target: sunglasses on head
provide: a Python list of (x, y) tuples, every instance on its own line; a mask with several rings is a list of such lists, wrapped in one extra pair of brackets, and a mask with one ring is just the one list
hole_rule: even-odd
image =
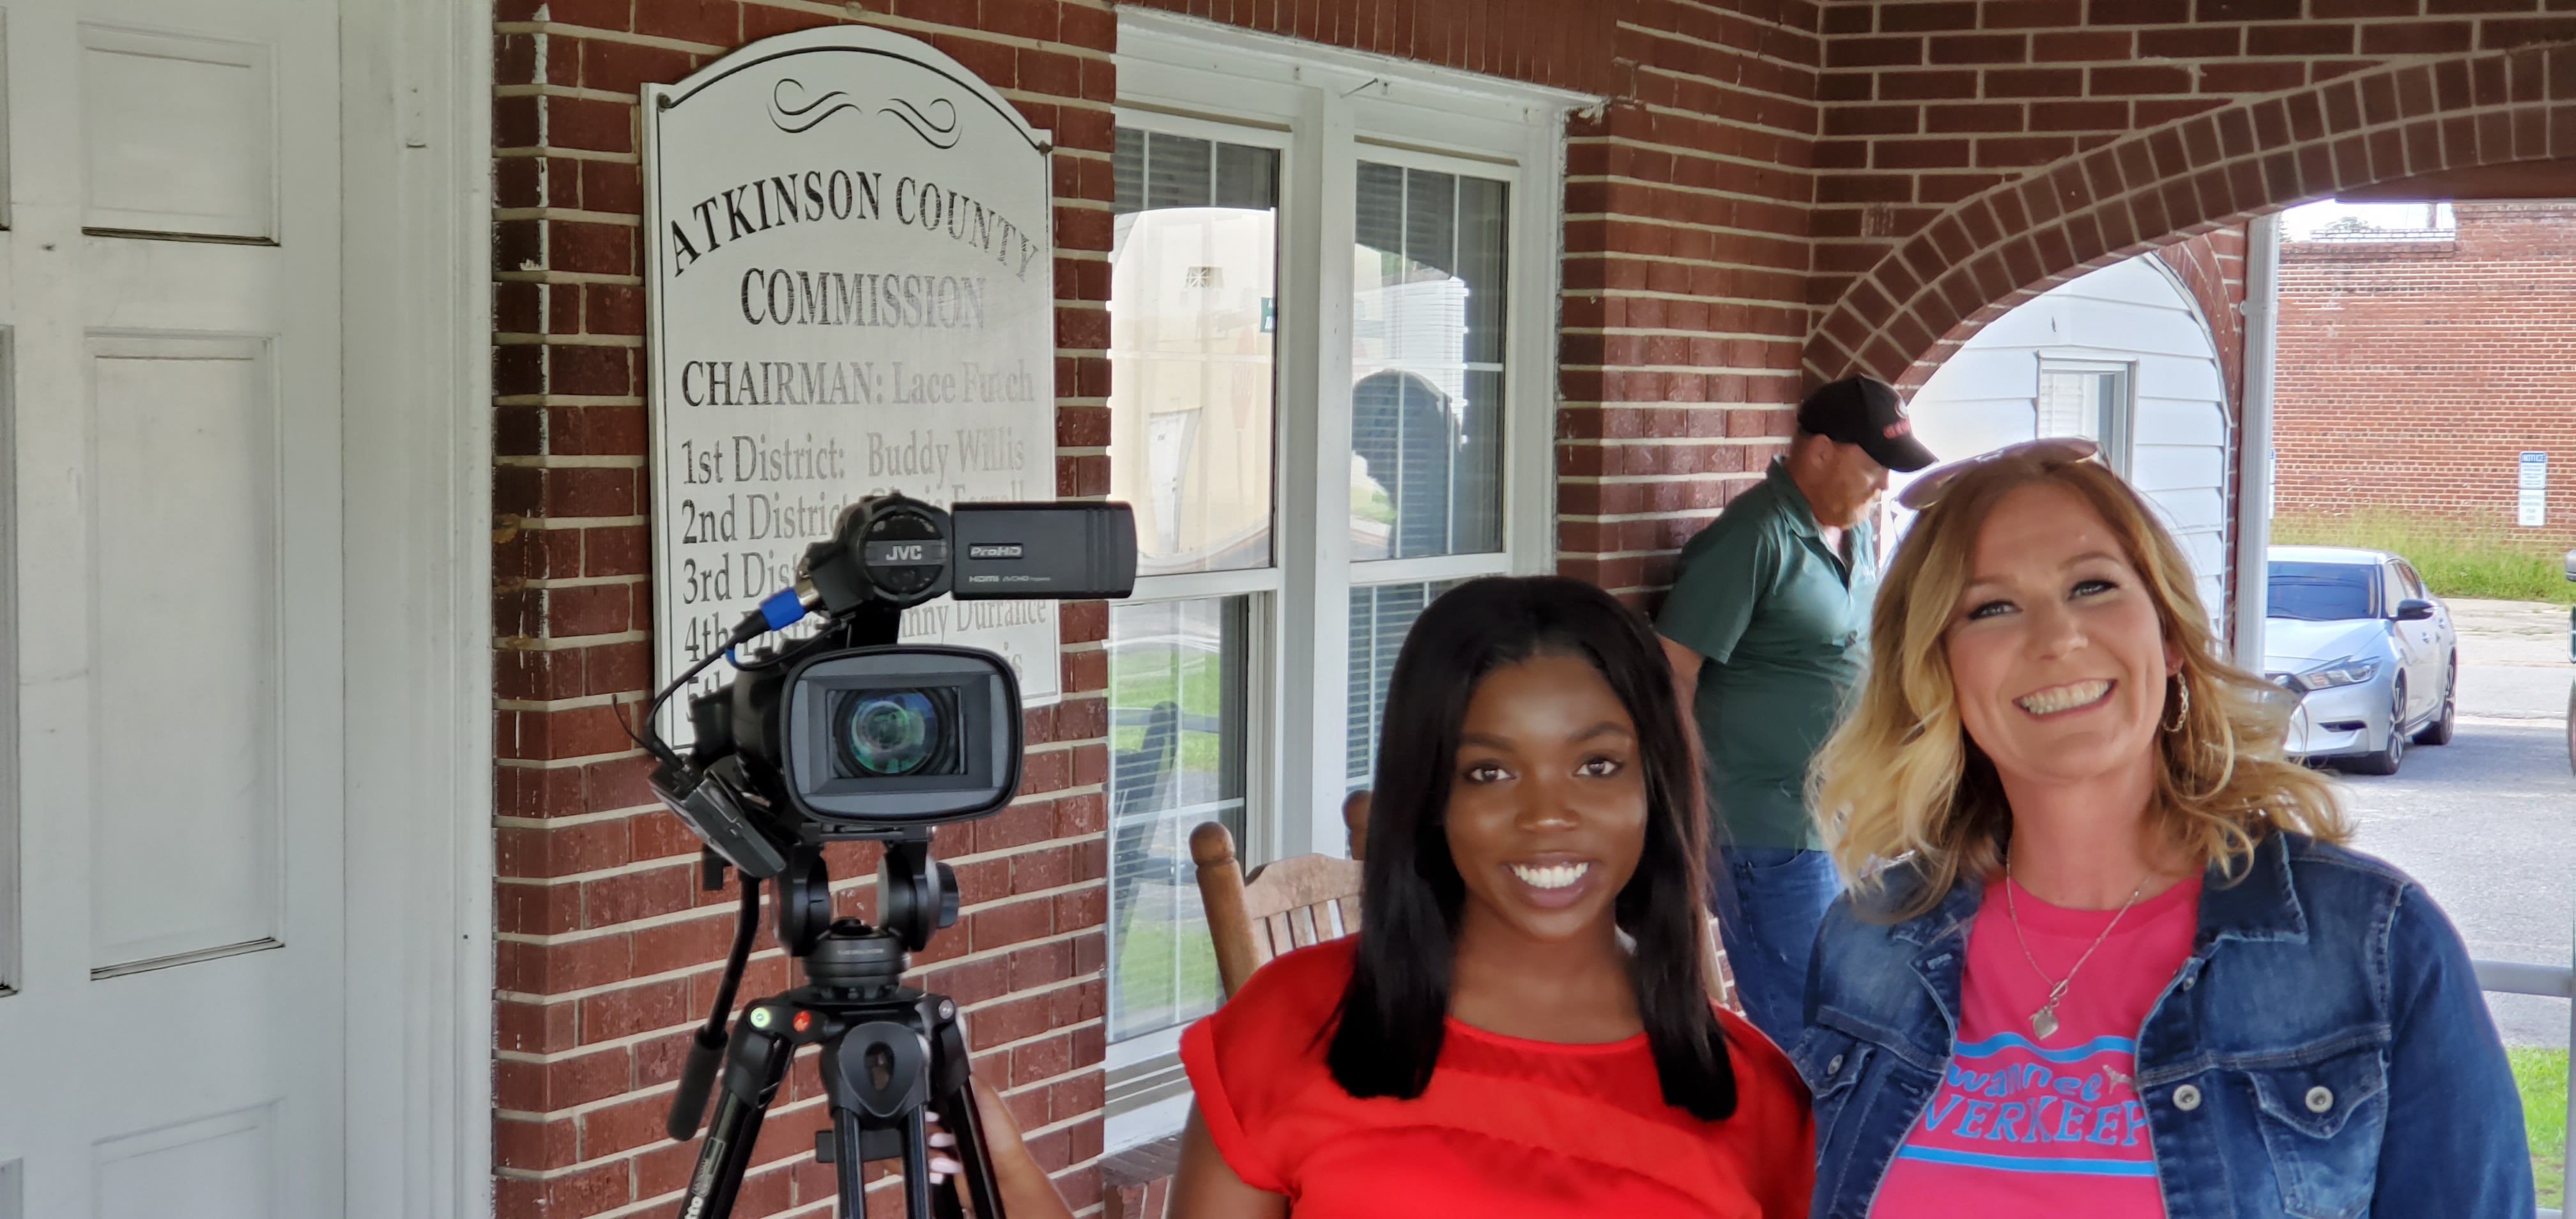
[(1980, 455), (1934, 467), (1912, 480), (1896, 497), (1898, 504), (1909, 510), (1920, 511), (1932, 505), (1960, 475), (1984, 465), (2003, 460), (2030, 459), (2049, 465), (2065, 464), (2090, 459), (2098, 453), (2100, 447), (2095, 441), (2080, 437), (2048, 437), (2012, 444)]

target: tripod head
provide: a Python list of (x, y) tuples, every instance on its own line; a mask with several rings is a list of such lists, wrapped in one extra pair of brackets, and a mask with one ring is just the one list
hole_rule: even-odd
[(877, 876), (878, 922), (874, 928), (853, 919), (835, 920), (832, 912), (828, 872), (819, 848), (800, 849), (780, 876), (775, 926), (780, 944), (793, 957), (805, 957), (829, 933), (851, 934), (843, 925), (854, 924), (865, 933), (889, 936), (906, 953), (925, 948), (934, 932), (954, 925), (960, 903), (953, 869), (929, 856), (928, 831), (918, 831), (887, 840)]
[[(816, 1162), (835, 1165), (845, 1219), (855, 1219), (865, 1194), (861, 1166), (870, 1160), (901, 1160), (907, 1213), (913, 1219), (961, 1219), (955, 1182), (934, 1191), (928, 1179), (927, 1109), (938, 1105), (959, 1137), (958, 1151), (978, 1219), (1001, 1219), (997, 1191), (968, 1079), (968, 1051), (955, 1002), (903, 984), (910, 954), (958, 916), (954, 871), (930, 857), (927, 829), (888, 839), (878, 875), (880, 925), (832, 914), (829, 875), (818, 844), (803, 847), (776, 877), (778, 939), (802, 967), (805, 985), (749, 1005), (738, 1028), (725, 1026), (758, 920), (760, 879), (746, 873), (735, 941), (708, 1026), (701, 1030), (682, 1074), (666, 1129), (676, 1141), (694, 1137), (721, 1064), (723, 1085), (682, 1213), (689, 1219), (725, 1219), (746, 1170), (765, 1112), (799, 1046), (816, 1046), (832, 1127), (817, 1137)], [(709, 861), (711, 879), (722, 865)]]

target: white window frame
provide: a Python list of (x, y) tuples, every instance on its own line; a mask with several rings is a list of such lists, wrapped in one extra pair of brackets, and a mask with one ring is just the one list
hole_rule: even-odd
[[(1119, 606), (1240, 596), (1247, 598), (1244, 731), (1245, 842), (1237, 848), (1248, 855), (1258, 850), (1259, 828), (1269, 822), (1267, 793), (1275, 790), (1275, 699), (1282, 569), (1278, 561), (1283, 500), (1280, 490), (1280, 448), (1284, 410), (1284, 321), (1292, 308), (1286, 284), (1285, 243), (1289, 225), (1292, 134), (1282, 125), (1259, 126), (1215, 121), (1193, 115), (1118, 108), (1116, 126), (1217, 142), (1269, 148), (1279, 152), (1278, 267), (1274, 274), (1274, 315), (1283, 321), (1273, 337), (1271, 562), (1263, 567), (1138, 577), (1132, 593)], [(1114, 1091), (1142, 1090), (1141, 1103), (1109, 1115), (1106, 1144), (1112, 1151), (1177, 1130), (1186, 1116), (1188, 1093), (1176, 1061), (1182, 1025), (1109, 1043), (1103, 1061)]]
[(2138, 370), (2135, 361), (2106, 361), (2098, 358), (2062, 357), (2043, 351), (2038, 354), (2033, 404), (2035, 425), (2039, 391), (2050, 373), (2117, 376), (2121, 398), (2111, 419), (2097, 420), (2097, 430), (2103, 432), (2101, 460), (2124, 479), (2131, 477), (2134, 462), (2138, 392)]
[[(17, 722), (21, 687), (18, 661), (17, 608), (20, 593), (14, 554), (18, 528), (14, 497), (0, 499), (0, 924), (0, 998), (11, 996), (22, 983), (23, 929), (28, 925), (20, 895), (19, 741)], [(0, 470), (17, 471), (14, 429), (17, 362), (14, 327), (0, 327)], [(0, 1207), (7, 1207), (15, 1197), (15, 1160), (0, 1178)], [(0, 143), (0, 157), (5, 157), (5, 143)], [(5, 227), (5, 214), (0, 214), (0, 227)]]
[[(1266, 569), (1140, 578), (1131, 602), (1249, 595), (1245, 840), (1237, 848), (1247, 862), (1305, 853), (1347, 854), (1339, 807), (1345, 789), (1349, 589), (1363, 585), (1551, 572), (1556, 568), (1554, 446), (1566, 114), (1602, 102), (1602, 98), (1269, 35), (1156, 10), (1119, 9), (1118, 126), (1280, 149), (1272, 561)], [(1503, 549), (1496, 553), (1353, 562), (1349, 539), (1353, 275), (1357, 166), (1363, 160), (1504, 180), (1510, 184), (1504, 387)], [(1111, 1150), (1177, 1129), (1186, 1098), (1112, 1116)], [(1129, 1074), (1175, 1052), (1178, 1028), (1110, 1045), (1107, 1066)]]
[[(1241, 142), (1278, 143), (1287, 153), (1281, 166), (1273, 553), (1270, 620), (1253, 641), (1272, 696), (1247, 759), (1269, 763), (1249, 779), (1245, 857), (1256, 860), (1310, 852), (1345, 854), (1339, 808), (1344, 780), (1348, 589), (1353, 585), (1555, 570), (1553, 438), (1565, 115), (1600, 98), (1290, 39), (1158, 11), (1120, 9), (1119, 125)], [(1352, 277), (1357, 164), (1365, 159), (1510, 181), (1512, 242), (1506, 262), (1504, 549), (1500, 554), (1372, 561), (1355, 569), (1348, 548)], [(1208, 595), (1229, 585), (1209, 576), (1140, 580), (1138, 596)]]

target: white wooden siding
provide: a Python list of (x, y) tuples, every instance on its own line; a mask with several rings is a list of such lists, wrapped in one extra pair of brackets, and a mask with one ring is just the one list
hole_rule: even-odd
[(2131, 482), (2154, 504), (2192, 561), (2205, 607), (2215, 621), (2223, 620), (2227, 579), (2227, 485), (2230, 433), (2223, 378), (2212, 336), (2185, 289), (2153, 256), (2140, 256), (2088, 274), (2008, 313), (1973, 336), (1910, 400), (1918, 435), (1945, 462), (2034, 437), (2039, 372), (2044, 362), (2124, 363), (2133, 367)]

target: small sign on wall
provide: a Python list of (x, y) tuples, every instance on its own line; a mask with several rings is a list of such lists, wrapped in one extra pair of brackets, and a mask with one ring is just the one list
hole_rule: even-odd
[[(793, 582), (804, 549), (829, 535), (841, 507), (892, 490), (943, 506), (959, 501), (1054, 498), (1054, 256), (1048, 140), (984, 81), (925, 42), (882, 30), (849, 26), (784, 35), (746, 46), (675, 85), (643, 88), (645, 213), (658, 681), (683, 672), (765, 596)], [(1057, 608), (1053, 602), (956, 602), (943, 598), (905, 613), (903, 639), (991, 649), (1012, 663), (1029, 704), (1053, 702), (1060, 690)], [(667, 735), (686, 739), (685, 699), (674, 699)], [(731, 676), (719, 666), (700, 679), (701, 689)]]
[(2526, 451), (2520, 453), (2518, 471), (2518, 510), (2517, 523), (2519, 527), (2542, 527), (2545, 523), (2545, 514), (2547, 479), (2547, 452)]

